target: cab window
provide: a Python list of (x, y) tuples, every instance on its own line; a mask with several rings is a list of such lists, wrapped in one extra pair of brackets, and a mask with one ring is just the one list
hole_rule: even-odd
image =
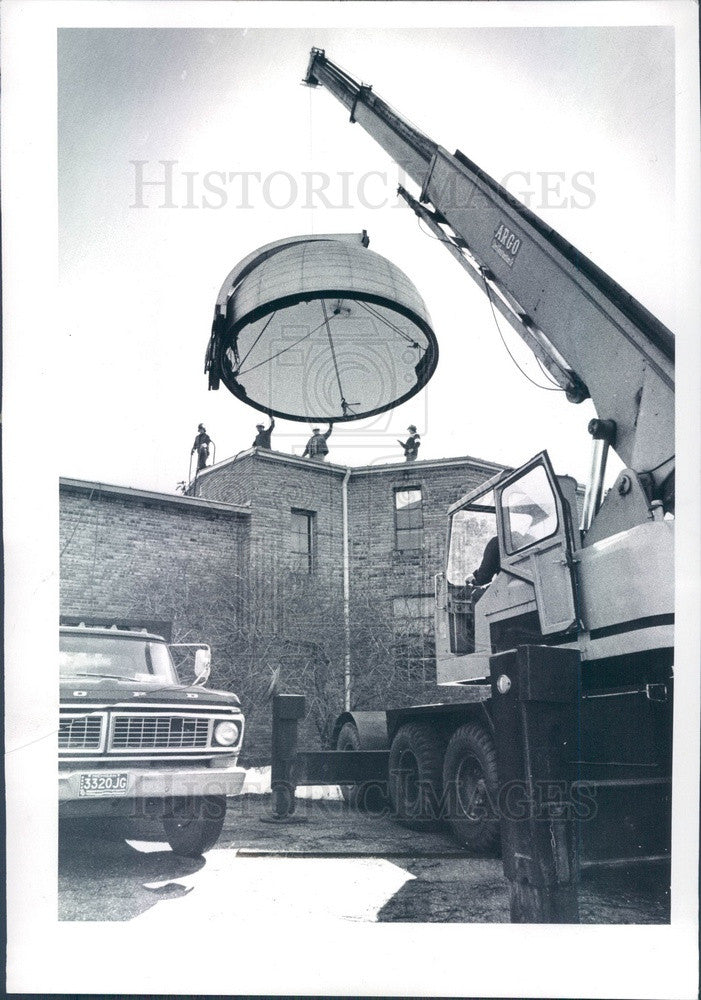
[(539, 541), (554, 535), (558, 529), (558, 519), (556, 501), (545, 468), (541, 465), (537, 465), (517, 480), (508, 485), (502, 493), (501, 502), (506, 552), (510, 554), (520, 551)]
[(493, 494), (490, 490), (488, 495), (471, 504), (469, 508), (456, 511), (452, 516), (451, 523), (447, 572), (447, 581), (452, 586), (461, 587), (465, 585), (466, 578), (475, 572), (481, 561), (487, 542), (497, 534)]

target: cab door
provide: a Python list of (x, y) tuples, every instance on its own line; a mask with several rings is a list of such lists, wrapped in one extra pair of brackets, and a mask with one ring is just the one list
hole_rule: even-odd
[(534, 588), (541, 630), (544, 635), (574, 629), (579, 623), (574, 565), (574, 531), (570, 503), (565, 500), (546, 452), (542, 452), (502, 481), (495, 489), (495, 503), (500, 526), (499, 539), (502, 570), (532, 584)]

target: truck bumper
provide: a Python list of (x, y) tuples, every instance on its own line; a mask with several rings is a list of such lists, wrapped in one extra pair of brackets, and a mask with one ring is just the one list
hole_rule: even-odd
[[(125, 816), (158, 816), (163, 814), (169, 801), (174, 797), (235, 796), (241, 794), (246, 771), (236, 765), (226, 768), (184, 768), (176, 770), (161, 770), (154, 768), (119, 768), (117, 761), (114, 770), (109, 772), (95, 769), (74, 767), (59, 770), (59, 815), (65, 817), (120, 815)], [(86, 789), (86, 784), (95, 784), (95, 779), (101, 779), (109, 787)], [(82, 776), (90, 776), (89, 780), (80, 781)]]

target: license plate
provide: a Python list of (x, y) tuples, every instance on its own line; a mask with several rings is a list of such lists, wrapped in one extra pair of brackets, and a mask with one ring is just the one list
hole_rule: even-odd
[(82, 797), (92, 797), (122, 795), (126, 794), (128, 782), (128, 773), (80, 774), (79, 795)]

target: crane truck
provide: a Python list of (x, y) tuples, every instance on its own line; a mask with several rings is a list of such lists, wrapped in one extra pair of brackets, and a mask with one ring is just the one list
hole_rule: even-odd
[[(417, 829), (446, 820), (459, 842), (474, 850), (492, 850), (499, 840), (511, 894), (512, 921), (577, 921), (577, 882), (583, 865), (627, 865), (670, 858), (673, 647), (674, 409), (674, 335), (610, 277), (461, 152), (450, 153), (404, 119), (365, 84), (359, 83), (314, 47), (303, 82), (312, 87), (325, 87), (419, 187), (418, 199), (400, 185), (400, 196), (484, 291), (573, 404), (592, 399), (597, 415), (587, 426), (593, 439), (592, 470), (578, 524), (575, 480), (556, 475), (544, 450), (517, 470), (503, 472), (456, 502), (448, 513), (447, 562), (436, 578), (436, 656), (438, 685), (458, 686), (461, 700), (378, 712), (343, 712), (335, 723), (335, 750), (322, 762), (317, 754), (298, 755), (297, 783), (337, 779), (358, 803), (386, 780), (395, 816)], [(603, 496), (608, 450), (613, 449), (626, 466)], [(492, 573), (485, 576), (480, 561), (485, 547), (491, 550)], [(277, 704), (282, 726), (299, 710)]]

